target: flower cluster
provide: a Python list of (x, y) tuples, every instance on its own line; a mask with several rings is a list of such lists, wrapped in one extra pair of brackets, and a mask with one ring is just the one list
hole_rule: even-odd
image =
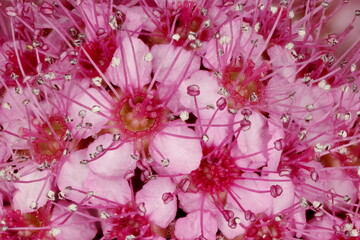
[(250, 239), (358, 239), (360, 224), (360, 90), (360, 39), (357, 27), (360, 11), (351, 8), (348, 25), (332, 33), (327, 23), (349, 5), (349, 1), (297, 0), (69, 0), (11, 0), (0, 2), (0, 238), (7, 240), (88, 240), (177, 239), (181, 240)]

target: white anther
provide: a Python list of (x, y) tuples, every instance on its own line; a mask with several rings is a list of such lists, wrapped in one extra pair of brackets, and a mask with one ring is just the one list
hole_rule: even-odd
[(105, 219), (106, 219), (110, 217), (110, 214), (104, 211), (103, 210), (100, 214), (100, 218)]
[(203, 24), (204, 26), (204, 27), (208, 28), (212, 25), (211, 24), (210, 20), (206, 20), (206, 22), (205, 20)]
[(314, 209), (318, 209), (323, 207), (321, 206), (323, 206), (321, 202), (317, 201), (314, 201), (313, 204)]
[(234, 6), (234, 10), (237, 11), (242, 11), (244, 7), (244, 4), (237, 4)]
[(117, 21), (115, 16), (109, 16), (109, 26), (114, 30), (116, 30), (118, 27)]
[(284, 215), (279, 214), (279, 215), (275, 217), (275, 221), (280, 222), (282, 220), (283, 216)]
[(304, 140), (307, 134), (307, 131), (305, 130), (301, 130), (298, 135), (298, 137), (300, 140)]
[(306, 199), (303, 197), (300, 199), (300, 206), (304, 208), (308, 207), (308, 203)]
[(345, 147), (340, 149), (339, 148), (339, 153), (345, 155), (348, 153), (347, 147), (346, 149)]
[(286, 123), (290, 120), (290, 116), (286, 114), (283, 114), (280, 119), (281, 119), (283, 123)]
[(344, 201), (349, 204), (351, 203), (351, 198), (347, 195), (344, 196)]
[(196, 39), (196, 34), (192, 33), (191, 32), (188, 36), (188, 38), (191, 42), (192, 41)]
[(162, 166), (165, 167), (169, 166), (170, 162), (168, 158), (164, 158), (166, 159), (162, 159), (161, 162)]
[(4, 109), (9, 109), (7, 110), (11, 109), (11, 105), (7, 102), (3, 102), (2, 106), (3, 106)]
[(55, 73), (51, 72), (47, 72), (49, 73), (44, 74), (45, 79), (51, 80), (55, 79)]
[(308, 76), (304, 76), (304, 78), (302, 80), (303, 83), (309, 83), (312, 79), (312, 78)]
[(306, 34), (306, 32), (304, 28), (299, 28), (298, 33), (298, 34), (300, 37), (304, 37)]
[(100, 87), (102, 82), (102, 78), (98, 76), (93, 78), (92, 77), (92, 81), (94, 85)]
[(59, 192), (58, 194), (58, 198), (61, 200), (65, 199), (65, 193), (63, 192)]
[(78, 114), (78, 115), (80, 118), (84, 118), (86, 115), (86, 110), (80, 110)]
[(355, 63), (351, 65), (351, 69), (350, 67), (351, 72), (355, 72), (357, 69), (357, 65)]
[(241, 27), (242, 32), (248, 32), (249, 30), (249, 25), (247, 24), (242, 24)]
[(207, 9), (203, 8), (201, 9), (201, 13), (203, 16), (207, 15), (208, 11)]
[(318, 83), (318, 87), (325, 90), (329, 90), (331, 87), (331, 85), (327, 84), (326, 80), (322, 80)]
[(263, 11), (265, 9), (265, 5), (263, 4), (259, 4), (259, 6), (258, 6), (261, 11)]
[(70, 74), (65, 74), (64, 77), (65, 80), (70, 81), (71, 79), (72, 78)]
[(351, 119), (351, 113), (349, 112), (347, 113), (345, 113), (343, 117), (344, 120), (347, 121)]
[(257, 102), (259, 99), (256, 93), (255, 92), (251, 92), (250, 97), (249, 98), (251, 102)]
[(344, 130), (340, 130), (342, 131), (339, 131), (338, 135), (344, 138), (348, 137), (347, 136), (347, 132)]
[(261, 23), (257, 22), (254, 27), (255, 32), (258, 32), (260, 28), (260, 24)]
[(111, 62), (111, 66), (114, 67), (118, 67), (120, 64), (120, 58), (114, 57), (113, 57)]
[(208, 142), (209, 140), (209, 139), (208, 135), (204, 134), (202, 137), (202, 139), (204, 142)]
[(32, 89), (32, 93), (35, 95), (39, 95), (40, 94), (40, 90), (38, 89)]
[(314, 147), (315, 152), (322, 152), (324, 148), (324, 146), (319, 143), (317, 143)]
[(147, 62), (151, 62), (153, 59), (153, 54), (150, 52), (149, 52), (145, 54), (144, 57), (144, 61)]
[(182, 121), (185, 121), (189, 119), (189, 112), (185, 111), (183, 111), (180, 113), (180, 117)]
[(131, 234), (132, 235), (127, 235), (125, 238), (125, 240), (131, 240), (135, 239), (135, 236)]
[(97, 151), (99, 152), (103, 152), (104, 150), (104, 149), (103, 145), (98, 145), (96, 148)]
[(121, 135), (119, 134), (114, 134), (113, 137), (113, 141), (117, 141), (120, 140)]
[(231, 42), (231, 37), (227, 36), (222, 36), (221, 38), (220, 36), (219, 42), (221, 45), (228, 44)]
[(180, 37), (181, 36), (177, 33), (172, 35), (172, 39), (176, 41), (179, 41)]
[(54, 237), (60, 234), (61, 230), (56, 228), (54, 228), (50, 230), (50, 232)]
[(359, 236), (359, 232), (358, 229), (353, 229), (349, 232), (351, 237), (358, 237)]
[(291, 19), (295, 17), (295, 15), (294, 11), (290, 11), (289, 14), (289, 19)]
[(274, 6), (271, 6), (270, 11), (274, 14), (278, 11), (278, 7)]
[(23, 91), (22, 87), (15, 87), (15, 92), (18, 94), (22, 94), (23, 92)]
[(55, 192), (50, 190), (49, 192), (48, 190), (47, 197), (48, 199), (52, 201), (56, 200), (55, 199)]
[(350, 232), (353, 228), (353, 224), (351, 223), (346, 223), (344, 226), (344, 231), (346, 231)]
[(306, 107), (307, 110), (310, 111), (314, 109), (314, 105), (312, 104), (308, 104)]
[(12, 17), (17, 16), (16, 9), (13, 7), (6, 7), (6, 13), (7, 15)]
[(221, 87), (218, 91), (217, 93), (220, 95), (222, 95), (226, 97), (230, 95), (229, 91), (223, 87)]
[(307, 122), (311, 121), (313, 117), (311, 116), (313, 115), (306, 115), (305, 118), (306, 123)]
[(92, 112), (96, 113), (101, 111), (101, 110), (100, 106), (96, 105), (95, 104), (92, 108)]
[(29, 207), (32, 209), (37, 209), (38, 204), (37, 203), (33, 201), (33, 203), (32, 201)]
[(286, 44), (285, 47), (286, 49), (291, 50), (294, 48), (294, 44), (291, 42), (290, 42)]
[(71, 204), (68, 206), (68, 210), (71, 212), (75, 212), (79, 209), (78, 208), (76, 204)]

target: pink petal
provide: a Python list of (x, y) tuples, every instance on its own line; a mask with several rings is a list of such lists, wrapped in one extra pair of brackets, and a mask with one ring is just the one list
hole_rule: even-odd
[(123, 33), (120, 38), (121, 44), (120, 42), (119, 47), (115, 52), (112, 61), (106, 72), (106, 75), (110, 81), (114, 84), (118, 86), (124, 91), (129, 87), (141, 89), (145, 84), (149, 83), (150, 79), (150, 75), (152, 68), (152, 58), (153, 53), (151, 53), (147, 45), (146, 45), (139, 39)]
[[(87, 159), (91, 159), (91, 155), (97, 155), (96, 159), (88, 164), (92, 172), (100, 176), (107, 178), (119, 177), (123, 177), (130, 171), (134, 170), (136, 166), (136, 161), (131, 156), (134, 150), (132, 144), (128, 142), (113, 142), (113, 135), (109, 134), (105, 134), (98, 137), (94, 142), (90, 144), (87, 150)], [(114, 148), (116, 149), (106, 150), (106, 148)]]
[(66, 187), (70, 186), (74, 188), (82, 190), (86, 192), (88, 190), (83, 187), (90, 173), (89, 167), (79, 162), (86, 158), (86, 149), (78, 151), (72, 153), (67, 160), (63, 165), (59, 173), (57, 180), (58, 188), (66, 194), (66, 198), (70, 199), (76, 202), (80, 202), (84, 199), (85, 195), (76, 191), (71, 190), (67, 192)]
[(28, 212), (32, 212), (46, 204), (47, 200), (47, 196), (46, 195), (50, 189), (50, 183), (48, 180), (34, 181), (35, 180), (43, 178), (48, 176), (49, 179), (51, 172), (47, 170), (43, 171), (39, 171), (35, 168), (34, 170), (30, 166), (23, 169), (19, 172), (21, 181), (31, 181), (33, 182), (21, 183), (14, 183), (15, 187), (17, 190), (13, 197), (13, 208), (21, 210), (22, 213)]
[[(240, 199), (237, 199), (240, 204), (242, 205), (245, 210), (250, 210), (256, 214), (265, 212), (271, 208), (273, 202), (273, 198), (269, 192), (264, 192), (270, 190), (270, 184), (265, 181), (256, 181), (260, 177), (254, 173), (246, 173), (242, 175), (245, 179), (244, 180), (238, 180), (234, 183), (238, 185), (253, 190), (253, 191), (246, 190), (240, 187), (233, 187), (232, 190), (237, 196), (240, 196)], [(237, 202), (232, 198), (228, 198), (228, 202), (233, 206), (237, 206)], [(255, 191), (265, 191), (263, 192), (257, 192)], [(251, 178), (256, 178), (253, 181)], [(250, 178), (251, 179), (246, 179), (246, 178)]]
[(3, 142), (3, 138), (0, 142), (0, 163), (6, 162), (8, 160), (12, 153), (10, 148), (4, 143), (6, 142)]
[(213, 202), (205, 195), (199, 192), (197, 193), (192, 193), (188, 192), (184, 193), (185, 192), (179, 192), (178, 195), (180, 206), (184, 211), (188, 213), (196, 211), (200, 209), (201, 209), (202, 204), (203, 205), (203, 209), (213, 212), (217, 212), (217, 209)]
[[(200, 56), (194, 56), (194, 51), (187, 51), (179, 47), (175, 47), (171, 45), (164, 44), (160, 44), (152, 47), (151, 51), (153, 52), (154, 56), (153, 65), (154, 63), (154, 70), (155, 74), (154, 78), (163, 84), (168, 85), (172, 85), (184, 79), (185, 79), (200, 68)], [(189, 67), (188, 71), (186, 73), (183, 71)]]
[[(216, 240), (216, 233), (218, 228), (215, 218), (211, 213), (207, 211), (203, 211), (201, 216), (201, 211), (197, 211), (189, 214), (185, 217), (177, 220), (175, 226), (175, 236), (180, 240), (193, 240), (199, 238), (202, 234), (201, 228), (203, 231), (203, 236), (208, 240)], [(203, 224), (201, 226), (201, 217), (203, 220)]]
[[(55, 226), (53, 229), (55, 229), (60, 230), (59, 234), (55, 235), (55, 239), (58, 240), (71, 240), (75, 239), (82, 240), (87, 240), (92, 239), (96, 236), (97, 231), (96, 227), (94, 223), (87, 223), (88, 219), (85, 217), (78, 214), (73, 214), (66, 222), (66, 224), (64, 225)], [(56, 209), (55, 207), (51, 217), (52, 219), (53, 220), (65, 213), (65, 209), (61, 209), (57, 207)], [(88, 213), (84, 213), (84, 212), (81, 214), (90, 214)], [(66, 206), (63, 207), (66, 208)]]
[[(211, 109), (207, 109), (201, 112), (202, 119), (201, 117), (201, 124), (206, 125), (211, 125), (208, 127), (206, 126), (202, 127), (203, 132), (207, 135), (208, 140), (205, 144), (210, 145), (221, 146), (219, 145), (224, 143), (222, 142), (231, 140), (231, 135), (233, 134), (232, 125), (233, 120), (234, 116), (226, 110), (222, 111), (218, 111), (213, 119), (212, 117), (216, 110)], [(197, 128), (197, 132), (200, 134), (199, 128)], [(207, 114), (203, 113), (207, 110)]]
[(79, 6), (79, 10), (81, 9), (83, 17), (83, 19), (85, 23), (85, 33), (87, 40), (92, 41), (94, 41), (98, 40), (96, 33), (99, 29), (101, 29), (105, 31), (105, 33), (110, 33), (111, 29), (109, 25), (109, 19), (107, 19), (110, 14), (106, 11), (108, 7), (107, 4), (95, 4), (95, 2), (87, 0), (83, 0)]
[(222, 96), (218, 94), (220, 88), (217, 82), (213, 73), (207, 71), (199, 70), (192, 74), (192, 76), (188, 79), (183, 81), (179, 88), (181, 95), (180, 100), (181, 104), (192, 111), (196, 114), (197, 109), (195, 104), (194, 97), (187, 94), (187, 87), (194, 85), (198, 86), (200, 91), (200, 95), (196, 96), (198, 108), (204, 108), (210, 105), (216, 107), (216, 101)]
[[(172, 173), (178, 173), (187, 174), (199, 167), (202, 156), (202, 150), (199, 139), (196, 139), (196, 135), (195, 132), (188, 128), (183, 122), (179, 121), (175, 121), (174, 124), (179, 126), (174, 126), (170, 125), (163, 130), (163, 131), (156, 135), (152, 142), (150, 144), (150, 153), (154, 160), (163, 167), (165, 172)], [(168, 162), (168, 164), (164, 164), (164, 162)]]
[[(272, 199), (273, 201), (272, 209), (271, 214), (275, 214), (289, 207), (294, 203), (295, 199), (295, 187), (291, 179), (287, 177), (281, 177), (277, 174), (271, 173), (265, 178), (273, 180), (269, 182), (271, 182), (281, 187), (282, 191), (281, 195), (277, 197)], [(276, 181), (276, 180), (280, 180), (281, 181)]]
[(270, 48), (267, 49), (267, 53), (269, 54), (273, 68), (277, 69), (276, 70), (276, 74), (283, 79), (284, 79), (291, 83), (295, 81), (296, 71), (295, 63), (294, 59), (291, 54), (291, 51), (283, 47), (278, 45), (275, 45)]
[(154, 223), (164, 228), (168, 226), (175, 217), (177, 209), (177, 203), (176, 196), (170, 196), (176, 190), (176, 185), (168, 178), (157, 178), (159, 179), (152, 180), (145, 184), (141, 190), (136, 194), (136, 200), (137, 204), (145, 203), (146, 214), (150, 219)]
[[(112, 179), (110, 180), (96, 175), (91, 173), (85, 183), (84, 188), (94, 192), (96, 196), (107, 199), (107, 200), (114, 201), (119, 203), (124, 204), (128, 203), (131, 199), (132, 191), (127, 180), (121, 178), (119, 179)], [(106, 206), (107, 202), (95, 197), (90, 200), (91, 204)]]
[[(125, 205), (131, 198), (131, 190), (127, 181), (122, 178), (111, 179), (102, 177), (91, 171), (88, 165), (80, 164), (80, 161), (87, 157), (86, 150), (81, 150), (71, 154), (68, 160), (63, 165), (58, 177), (58, 186), (60, 190), (64, 192), (67, 198), (72, 200), (75, 202), (80, 202), (87, 196), (83, 193), (80, 193), (75, 190), (67, 190), (66, 188), (70, 186), (75, 189), (79, 189), (87, 193), (91, 191), (97, 196), (109, 199), (107, 200), (118, 202)], [(107, 202), (94, 197), (88, 202), (94, 204), (106, 205)]]
[(217, 220), (219, 228), (219, 229), (227, 238), (232, 239), (240, 235), (245, 233), (245, 229), (241, 226), (246, 226), (250, 225), (251, 222), (246, 220), (243, 212), (235, 208), (230, 205), (228, 205), (226, 209), (232, 211), (234, 214), (234, 218), (238, 218), (241, 224), (242, 225), (238, 224), (237, 223), (235, 228), (230, 228), (228, 220), (227, 222), (225, 218), (224, 217), (220, 212), (217, 216)]
[[(237, 145), (241, 156), (251, 159), (253, 163), (253, 167), (256, 168), (264, 166), (267, 164), (267, 145), (268, 141), (271, 137), (268, 132), (268, 128), (266, 118), (257, 112), (253, 111), (248, 120), (251, 124), (250, 129), (244, 128), (240, 133), (237, 139)], [(244, 120), (244, 116), (239, 113), (235, 117), (234, 122), (236, 122)], [(234, 127), (234, 131), (238, 130), (241, 124), (235, 124)], [(241, 161), (242, 159), (238, 160)]]
[[(76, 139), (86, 138), (100, 131), (109, 120), (106, 116), (110, 115), (107, 109), (110, 108), (108, 100), (103, 97), (101, 92), (94, 88), (90, 88), (86, 90), (88, 91), (80, 94), (75, 98), (76, 103), (71, 103), (69, 110), (69, 116), (74, 120), (71, 124), (72, 128), (72, 133)], [(89, 123), (92, 126), (88, 126)]]
[[(262, 36), (258, 34), (249, 26), (247, 31), (242, 31), (241, 28), (243, 22), (242, 18), (236, 18), (236, 19), (225, 24), (220, 28), (220, 38), (211, 40), (207, 46), (207, 50), (204, 59), (203, 63), (206, 68), (215, 69), (221, 69), (230, 63), (231, 59), (236, 57), (241, 56), (245, 59), (252, 59), (258, 56), (262, 53), (264, 44), (264, 40)], [(253, 43), (251, 43), (252, 39), (258, 41), (255, 48)], [(219, 57), (219, 50), (222, 50), (224, 53)], [(263, 60), (257, 62), (255, 63), (261, 63)]]

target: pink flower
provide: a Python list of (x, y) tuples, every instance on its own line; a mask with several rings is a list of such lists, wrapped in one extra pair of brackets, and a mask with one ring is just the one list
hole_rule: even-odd
[(111, 239), (182, 239), (186, 240), (239, 239), (357, 239), (359, 232), (359, 114), (359, 38), (356, 34), (360, 11), (351, 9), (346, 26), (332, 28), (329, 24), (349, 8), (346, 1), (281, 1), (263, 0), (259, 1), (125, 0), (121, 1), (65, 0), (47, 1), (12, 0), (0, 2), (0, 239), (80, 239), (84, 240)]

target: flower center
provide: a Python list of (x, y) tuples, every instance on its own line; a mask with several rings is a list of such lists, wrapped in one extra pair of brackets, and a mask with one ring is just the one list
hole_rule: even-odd
[[(15, 211), (10, 209), (5, 208), (4, 215), (1, 219), (0, 226), (3, 230), (0, 234), (0, 239), (35, 239), (54, 240), (54, 239), (47, 230), (39, 230), (36, 228), (43, 226), (46, 219), (42, 219), (40, 212), (36, 212), (21, 214), (20, 210)], [(30, 229), (17, 230), (13, 230), (10, 228), (28, 228)]]
[[(22, 67), (23, 73), (27, 76), (32, 76), (37, 75), (37, 68), (40, 63), (42, 64), (42, 70), (46, 69), (49, 67), (51, 60), (47, 61), (44, 55), (40, 53), (36, 53), (32, 46), (28, 45), (28, 48), (23, 51), (24, 52), (19, 51), (19, 57), (21, 64), (21, 69), (16, 54), (14, 49), (6, 51), (7, 58), (7, 62), (5, 65), (5, 69), (1, 71), (7, 85), (10, 86), (17, 86), (16, 79), (22, 85), (23, 75), (21, 70)], [(40, 59), (40, 62), (37, 61)]]
[(281, 233), (284, 232), (283, 226), (281, 221), (277, 221), (266, 216), (264, 216), (259, 218), (256, 222), (252, 223), (247, 229), (246, 234), (246, 238), (257, 239), (264, 239), (268, 240), (277, 239), (281, 239), (282, 235)]
[(32, 141), (33, 150), (35, 153), (35, 161), (42, 165), (45, 161), (50, 162), (54, 160), (58, 160), (63, 154), (65, 147), (65, 142), (72, 139), (67, 134), (67, 130), (68, 128), (64, 120), (60, 117), (49, 117), (49, 124), (45, 123), (40, 126), (40, 125), (36, 123), (34, 124), (38, 131), (38, 134), (33, 142)]
[(93, 63), (88, 58), (83, 50), (80, 54), (80, 58), (79, 62), (81, 66), (83, 71), (87, 77), (95, 77), (100, 75), (93, 64), (94, 62), (97, 67), (102, 71), (100, 72), (105, 72), (109, 65), (112, 59), (112, 57), (117, 47), (115, 40), (115, 36), (110, 36), (101, 40), (83, 44), (83, 48), (90, 57)]
[[(171, 10), (167, 12), (163, 12), (160, 18), (159, 22), (165, 24), (159, 25), (159, 29), (155, 33), (158, 35), (147, 37), (142, 37), (146, 43), (152, 45), (156, 44), (169, 43), (172, 39), (176, 40), (172, 43), (178, 46), (183, 46), (187, 49), (200, 48), (202, 42), (208, 41), (214, 36), (215, 32), (210, 26), (211, 25), (210, 21), (206, 15), (206, 12), (202, 12), (201, 10), (195, 1), (184, 1), (181, 3), (177, 3), (176, 10)], [(187, 40), (189, 42), (185, 47), (184, 44)], [(173, 25), (175, 28), (171, 29)], [(171, 32), (173, 34), (171, 37)]]
[(266, 65), (264, 64), (255, 69), (255, 66), (253, 62), (249, 61), (247, 66), (234, 67), (230, 66), (226, 67), (224, 72), (224, 76), (221, 81), (221, 85), (228, 91), (230, 95), (228, 98), (228, 107), (232, 109), (238, 110), (248, 103), (255, 104), (261, 101), (262, 95), (262, 89), (261, 91), (262, 84), (259, 80), (268, 70)]
[(137, 213), (131, 208), (126, 207), (120, 208), (115, 210), (111, 217), (107, 220), (112, 227), (109, 231), (105, 233), (105, 239), (132, 239), (136, 238), (136, 239), (140, 237), (142, 239), (148, 237), (149, 239), (154, 235), (150, 224), (148, 220), (145, 216), (142, 216)]
[(212, 154), (207, 157), (202, 159), (201, 163), (198, 169), (194, 170), (190, 175), (193, 183), (196, 188), (205, 193), (213, 194), (227, 191), (236, 179), (240, 177), (241, 171), (236, 165), (226, 149), (225, 152)]
[(137, 137), (146, 135), (154, 132), (159, 126), (163, 120), (164, 110), (160, 105), (160, 101), (155, 98), (151, 97), (147, 97), (143, 94), (139, 94), (134, 97), (126, 97), (121, 101), (119, 115), (120, 119), (119, 123), (121, 131), (126, 134), (130, 137)]

